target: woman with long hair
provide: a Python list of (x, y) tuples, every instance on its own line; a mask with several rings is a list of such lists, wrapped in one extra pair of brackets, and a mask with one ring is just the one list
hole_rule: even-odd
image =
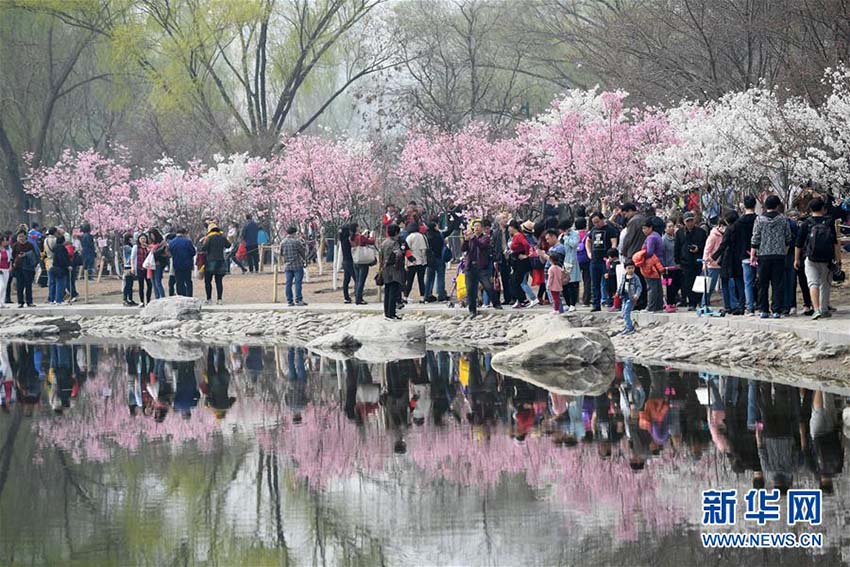
[(152, 290), (151, 282), (148, 276), (148, 271), (143, 265), (150, 251), (148, 241), (148, 237), (144, 232), (137, 236), (136, 243), (133, 247), (131, 253), (131, 273), (138, 282), (139, 286), (140, 307), (144, 307), (151, 300)]

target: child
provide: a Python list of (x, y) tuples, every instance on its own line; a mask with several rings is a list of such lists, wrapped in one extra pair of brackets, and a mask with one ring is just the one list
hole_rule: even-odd
[(638, 276), (636, 276), (634, 263), (630, 259), (626, 259), (623, 263), (625, 270), (625, 276), (619, 287), (617, 292), (622, 301), (622, 314), (625, 324), (625, 328), (621, 335), (628, 335), (634, 333), (634, 327), (631, 316), (632, 311), (642, 292), (642, 285)]
[(558, 252), (554, 252), (548, 256), (550, 264), (548, 270), (548, 274), (546, 284), (547, 289), (551, 295), (553, 310), (557, 313), (563, 313), (564, 309), (561, 300), (565, 276), (563, 265), (564, 256)]
[(617, 281), (617, 267), (619, 263), (619, 252), (615, 247), (608, 250), (606, 261), (606, 270), (604, 276), (603, 286), (606, 291), (603, 296), (609, 298), (608, 304), (612, 312), (616, 309), (613, 305), (613, 300), (615, 292), (618, 288)]

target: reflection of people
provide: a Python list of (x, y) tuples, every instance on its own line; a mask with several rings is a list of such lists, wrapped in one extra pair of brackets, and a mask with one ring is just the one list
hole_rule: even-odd
[(767, 480), (772, 482), (774, 487), (785, 493), (792, 485), (800, 448), (795, 437), (799, 435), (800, 413), (800, 401), (797, 389), (787, 385), (762, 382), (756, 388), (756, 401), (761, 420), (756, 430), (756, 437), (761, 465)]
[(394, 431), (394, 453), (406, 453), (406, 443), (404, 439), (404, 435), (409, 424), (410, 405), (409, 390), (409, 380), (416, 372), (416, 367), (412, 360), (402, 360), (387, 363), (386, 371), (387, 385), (387, 390), (384, 402), (387, 408), (387, 428)]
[(833, 394), (818, 390), (812, 394), (812, 406), (809, 427), (812, 441), (816, 472), (821, 490), (828, 493), (833, 493), (833, 477), (843, 471), (844, 451), (840, 430), (841, 423), (837, 416), (837, 410)]
[(22, 403), (24, 415), (31, 416), (40, 399), (42, 384), (41, 374), (38, 369), (40, 365), (40, 354), (38, 346), (26, 344), (15, 344), (13, 350), (12, 366), (15, 377), (16, 393), (18, 400)]
[(292, 421), (295, 425), (302, 422), (302, 414), (308, 402), (307, 395), (307, 377), (305, 363), (306, 349), (298, 347), (291, 347), (287, 349), (288, 373), (288, 380), (285, 400), (292, 414)]
[(126, 348), (125, 355), (125, 359), (127, 366), (128, 390), (128, 409), (131, 416), (135, 416), (139, 408), (143, 407), (142, 385), (139, 360), (140, 352), (138, 347), (133, 346)]
[(14, 375), (9, 354), (12, 347), (9, 345), (0, 344), (0, 408), (7, 413), (15, 400)]
[(217, 419), (222, 419), (236, 400), (236, 398), (229, 395), (230, 374), (225, 364), (226, 358), (223, 347), (212, 347), (207, 350), (207, 371), (204, 377), (205, 382), (206, 406), (212, 409)]
[(191, 418), (191, 410), (196, 407), (200, 396), (197, 381), (195, 374), (195, 361), (179, 361), (171, 363), (176, 375), (176, 385), (174, 397), (174, 409), (182, 415), (185, 420)]
[(73, 385), (72, 373), (71, 346), (54, 344), (50, 346), (50, 356), (49, 361), (50, 365), (48, 381), (51, 385), (50, 392), (50, 404), (55, 413), (62, 413), (64, 409), (70, 407), (70, 402)]

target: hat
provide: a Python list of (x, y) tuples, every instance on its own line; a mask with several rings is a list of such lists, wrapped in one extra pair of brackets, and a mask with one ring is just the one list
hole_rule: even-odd
[(683, 220), (694, 220), (696, 217), (696, 215), (692, 212), (685, 212), (683, 216)]
[(534, 228), (534, 222), (530, 220), (524, 221), (521, 225), (522, 230), (526, 232), (533, 232)]

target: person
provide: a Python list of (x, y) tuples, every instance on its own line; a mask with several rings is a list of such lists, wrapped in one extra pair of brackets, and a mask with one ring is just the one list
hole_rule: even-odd
[[(366, 305), (367, 303), (363, 298), (365, 286), (369, 271), (370, 263), (353, 263), (354, 270), (355, 290), (355, 305)], [(350, 237), (350, 248), (356, 248), (366, 246), (375, 246), (375, 236), (366, 233), (365, 231), (361, 232), (357, 224), (353, 222)]]
[(91, 233), (91, 225), (88, 223), (83, 223), (80, 228), (82, 233), (80, 241), (81, 243), (81, 251), (83, 262), (83, 268), (86, 272), (90, 280), (95, 276), (94, 272), (96, 256), (96, 244), (94, 238)]
[(354, 264), (352, 254), (352, 238), (358, 229), (358, 224), (355, 222), (343, 225), (339, 228), (337, 236), (340, 246), (342, 261), (343, 276), (342, 287), (343, 296), (345, 304), (350, 304), (352, 301), (350, 294), (350, 286), (353, 279), (356, 287), (356, 280)]
[[(509, 245), (513, 277), (511, 287), (515, 295), (516, 301), (513, 307), (517, 309), (536, 305), (538, 300), (527, 281), (527, 277), (531, 270), (531, 247), (517, 220), (513, 218), (508, 225), (508, 230), (511, 237)], [(523, 292), (528, 299), (522, 297)]]
[(491, 278), (492, 271), (487, 272), (492, 262), (491, 241), (490, 235), (484, 233), (481, 221), (473, 221), (471, 229), (464, 232), (464, 239), (462, 245), (462, 252), (466, 253), (465, 269), (469, 312), (472, 317), (477, 316), (478, 291), (479, 284), (483, 287), (485, 292), (493, 303), (494, 309), (501, 309), (498, 295), (494, 290)]
[(401, 319), (396, 312), (397, 306), (401, 297), (401, 285), (405, 282), (404, 267), (404, 256), (399, 243), (399, 236), (400, 230), (398, 225), (391, 223), (386, 226), (387, 237), (381, 244), (379, 252), (379, 268), (384, 286), (384, 316), (388, 319)]
[[(424, 234), (427, 244), (427, 264), (425, 278), (425, 290), (427, 302), (444, 302), (448, 300), (446, 293), (445, 284), (446, 256), (445, 253), (445, 239), (437, 224), (436, 219), (428, 223), (428, 228)], [(436, 296), (432, 295), (436, 290)]]
[(796, 270), (804, 269), (811, 294), (811, 299), (813, 310), (812, 319), (816, 320), (825, 317), (830, 317), (829, 307), (831, 280), (831, 263), (841, 267), (841, 252), (836, 230), (831, 217), (826, 215), (825, 204), (822, 198), (813, 198), (809, 204), (811, 216), (802, 223), (795, 244), (794, 266)]
[(44, 235), (40, 228), (39, 222), (33, 222), (31, 227), (27, 233), (27, 239), (33, 246), (37, 250), (42, 250), (42, 240), (44, 237)]
[(0, 234), (0, 308), (5, 307), (6, 303), (6, 292), (7, 288), (10, 284), (10, 278), (12, 263), (12, 250), (9, 244), (9, 240), (6, 234)]
[(546, 284), (548, 292), (551, 296), (551, 304), (555, 313), (563, 313), (564, 309), (561, 298), (565, 283), (569, 281), (563, 265), (563, 254), (559, 252), (553, 252), (548, 255), (549, 265)]
[(123, 260), (123, 305), (129, 307), (133, 307), (137, 305), (133, 300), (133, 287), (134, 281), (132, 257), (133, 247), (131, 234), (125, 234), (123, 240), (122, 254)]
[(585, 241), (585, 249), (591, 251), (590, 266), (592, 311), (600, 311), (603, 300), (608, 303), (607, 291), (603, 286), (603, 281), (606, 268), (606, 258), (608, 250), (617, 247), (618, 232), (611, 224), (607, 222), (601, 212), (596, 211), (591, 216), (591, 222), (593, 226), (587, 234)]
[(71, 263), (65, 243), (65, 237), (62, 235), (58, 235), (54, 242), (52, 263), (50, 268), (51, 272), (50, 284), (48, 295), (48, 303), (54, 305), (64, 305), (64, 294), (66, 289)]
[(739, 253), (734, 244), (737, 238), (735, 232), (741, 229), (738, 223), (739, 217), (736, 211), (728, 211), (724, 217), (726, 228), (719, 246), (713, 255), (713, 259), (717, 262), (720, 267), (721, 290), (725, 309), (733, 315), (743, 315), (745, 311), (745, 303), (743, 273), (743, 265), (740, 259)]
[[(405, 241), (410, 252), (407, 257), (408, 267), (406, 274), (407, 278), (404, 293), (404, 301), (407, 302), (413, 287), (414, 279), (417, 281), (420, 298), (420, 302), (424, 304), (426, 295), (424, 278), (427, 265), (427, 254), (428, 246), (426, 238), (419, 230), (418, 222), (409, 222), (406, 228), (407, 234)], [(415, 207), (415, 203), (411, 202), (412, 204), (408, 206), (408, 212), (410, 217), (414, 219), (417, 214)]]
[(661, 259), (664, 254), (664, 248), (662, 238), (659, 233), (655, 231), (655, 224), (651, 219), (647, 219), (641, 228), (645, 238), (643, 249), (645, 253), (644, 263), (641, 267), (641, 272), (643, 276), (643, 281), (647, 288), (647, 297), (646, 310), (650, 312), (663, 312), (663, 292), (661, 279), (663, 270), (663, 263)]
[(721, 270), (720, 265), (714, 257), (722, 242), (726, 228), (726, 223), (725, 219), (719, 219), (718, 224), (710, 229), (703, 252), (703, 264), (706, 274), (709, 278), (709, 287), (708, 292), (704, 295), (702, 303), (704, 307), (711, 305), (711, 299), (714, 292), (720, 279), (720, 274)]
[(142, 233), (137, 236), (136, 243), (133, 247), (131, 253), (131, 265), (132, 273), (138, 282), (139, 286), (140, 307), (143, 307), (151, 301), (152, 291), (151, 283), (148, 277), (148, 270), (142, 266), (149, 252), (147, 235)]
[[(48, 303), (52, 303), (52, 294), (53, 286), (52, 279), (55, 272), (51, 271), (56, 239), (58, 231), (57, 226), (50, 226), (43, 241), (41, 252), (41, 256), (43, 263), (43, 268), (47, 275)], [(44, 277), (44, 272), (41, 276)]]
[(195, 247), (191, 241), (186, 235), (186, 230), (182, 228), (177, 228), (175, 236), (169, 241), (168, 245), (170, 252), (173, 274), (175, 278), (175, 290), (177, 295), (187, 297), (192, 297), (193, 293), (192, 272), (194, 264), (194, 258), (197, 252)]
[(747, 314), (751, 316), (755, 315), (755, 309), (756, 295), (755, 290), (756, 266), (751, 264), (750, 257), (751, 240), (757, 214), (755, 213), (756, 201), (755, 196), (749, 195), (744, 197), (743, 202), (744, 214), (740, 216), (735, 225), (734, 238), (731, 243), (742, 264), (742, 275), (744, 290), (743, 300)]
[(242, 240), (246, 247), (247, 253), (247, 258), (249, 270), (252, 273), (258, 272), (259, 268), (258, 236), (259, 228), (257, 224), (253, 219), (251, 214), (246, 214), (246, 222), (242, 229), (241, 236)]
[(665, 269), (666, 287), (666, 301), (668, 310), (673, 311), (679, 302), (678, 298), (681, 285), (681, 273), (676, 264), (675, 256), (676, 230), (676, 224), (673, 220), (668, 220), (665, 225), (664, 233), (662, 237), (663, 254), (662, 255), (662, 263)]
[(620, 334), (627, 335), (634, 333), (634, 326), (631, 315), (634, 307), (641, 295), (641, 286), (640, 279), (636, 276), (634, 263), (629, 258), (624, 261), (625, 274), (623, 279), (619, 286), (617, 293), (621, 297), (622, 303), (622, 315), (625, 325), (625, 330)]
[(244, 274), (248, 271), (242, 261), (237, 256), (239, 245), (239, 230), (237, 224), (233, 223), (228, 230), (227, 235), (228, 241), (230, 244), (227, 260), (228, 264), (231, 262), (241, 269), (241, 273)]
[(225, 254), (230, 244), (216, 223), (210, 222), (208, 226), (208, 232), (202, 243), (201, 250), (204, 254), (204, 270), (205, 302), (208, 306), (212, 300), (212, 282), (215, 281), (217, 305), (221, 305), (223, 301), (223, 279), (227, 271), (227, 265), (225, 259)]
[(495, 263), (494, 286), (497, 277), (501, 285), (501, 305), (514, 304), (514, 299), (513, 292), (511, 288), (511, 277), (509, 260), (510, 256), (508, 245), (509, 236), (508, 229), (509, 215), (503, 212), (498, 214), (496, 218), (496, 225), (491, 232), (491, 249), (493, 250)]
[(33, 245), (27, 238), (27, 233), (24, 229), (17, 233), (16, 241), (12, 247), (12, 262), (13, 274), (17, 288), (17, 293), (18, 307), (23, 308), (25, 304), (29, 307), (34, 307), (32, 292), (32, 288), (36, 269), (39, 263), (38, 256), (36, 249)]
[[(751, 242), (750, 263), (757, 265), (759, 288), (760, 318), (767, 318), (771, 316), (776, 319), (781, 317), (780, 313), (783, 295), (784, 274), (785, 260), (788, 246), (792, 244), (792, 236), (790, 227), (785, 216), (778, 211), (781, 204), (779, 197), (775, 195), (770, 195), (764, 200), (765, 212), (757, 218), (754, 226)], [(768, 291), (772, 291), (772, 299), (768, 295)]]
[(698, 260), (702, 258), (705, 244), (707, 237), (705, 230), (697, 226), (695, 213), (688, 211), (683, 216), (684, 227), (676, 233), (676, 240), (675, 259), (680, 268), (682, 275), (682, 307), (687, 306), (689, 311), (695, 310), (701, 299), (701, 295), (692, 291), (696, 277), (700, 271)]
[[(621, 264), (621, 255), (619, 249), (611, 247), (608, 251), (605, 263), (605, 273), (603, 274), (602, 289), (602, 302), (607, 304), (609, 297), (612, 303), (618, 287), (618, 268)], [(636, 265), (635, 273), (640, 280), (641, 276)], [(608, 311), (615, 311), (618, 309), (611, 304)]]
[(558, 224), (562, 232), (560, 238), (560, 242), (563, 247), (563, 255), (564, 253), (563, 266), (565, 275), (564, 282), (565, 280), (564, 290), (562, 296), (568, 312), (574, 312), (578, 304), (579, 294), (579, 287), (582, 277), (581, 267), (580, 267), (577, 256), (579, 246), (583, 244), (580, 238), (579, 232), (575, 229), (570, 221), (566, 220)]
[(169, 263), (169, 249), (160, 231), (155, 228), (151, 228), (148, 234), (150, 239), (149, 250), (153, 252), (155, 267), (148, 275), (153, 287), (154, 295), (157, 300), (165, 297), (165, 291), (162, 282), (164, 272)]
[(575, 221), (575, 228), (578, 232), (579, 238), (579, 242), (576, 252), (576, 257), (581, 275), (581, 303), (586, 307), (591, 306), (591, 288), (590, 263), (590, 256), (585, 246), (587, 234), (587, 219), (583, 217), (578, 217)]
[(306, 306), (302, 296), (302, 284), (307, 254), (306, 246), (303, 240), (297, 237), (298, 228), (294, 226), (290, 226), (281, 244), (281, 254), (285, 276), (285, 285), (287, 304), (291, 306)]

